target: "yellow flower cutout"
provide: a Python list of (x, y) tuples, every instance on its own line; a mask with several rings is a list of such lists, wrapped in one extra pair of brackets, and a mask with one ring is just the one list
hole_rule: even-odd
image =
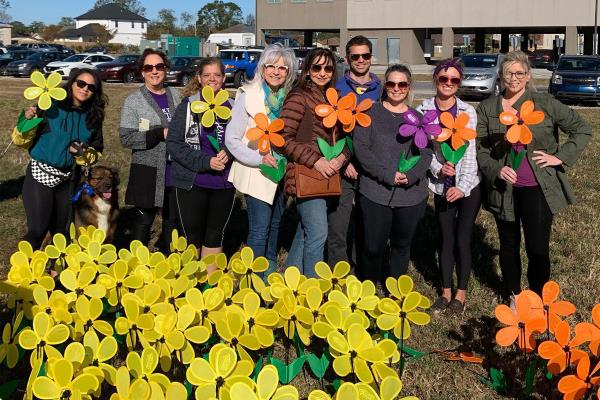
[(2, 344), (0, 344), (0, 365), (6, 359), (7, 368), (13, 368), (17, 364), (19, 355), (17, 344), (18, 344), (17, 331), (23, 318), (23, 314), (21, 311), (17, 316), (13, 325), (7, 323), (4, 327), (2, 334)]
[(337, 262), (332, 271), (328, 264), (322, 261), (315, 264), (315, 273), (320, 277), (319, 283), (321, 288), (325, 293), (333, 289), (341, 289), (341, 288), (345, 281), (345, 277), (350, 273), (350, 263), (343, 261)]
[(50, 108), (52, 103), (52, 99), (58, 100), (60, 101), (65, 99), (67, 95), (65, 89), (57, 87), (62, 82), (62, 76), (56, 72), (49, 75), (47, 80), (41, 72), (35, 71), (31, 76), (31, 80), (35, 86), (26, 88), (23, 95), (28, 100), (33, 100), (38, 98), (38, 107), (43, 110), (46, 110)]
[(26, 350), (36, 350), (32, 355), (30, 360), (33, 367), (34, 361), (43, 357), (44, 351), (48, 356), (48, 353), (53, 354), (60, 354), (53, 346), (65, 342), (69, 337), (70, 332), (68, 326), (61, 324), (55, 325), (51, 317), (45, 313), (40, 312), (35, 315), (33, 322), (32, 329), (28, 328), (20, 332), (19, 339), (19, 345)]
[(430, 316), (423, 312), (417, 310), (422, 297), (418, 292), (410, 292), (402, 301), (401, 305), (389, 298), (382, 299), (378, 304), (378, 308), (381, 313), (377, 318), (376, 322), (378, 327), (382, 330), (387, 331), (393, 330), (394, 335), (399, 339), (405, 340), (410, 337), (411, 331), (409, 321), (417, 325), (427, 325), (430, 321)]
[(243, 382), (237, 382), (232, 385), (230, 394), (231, 400), (298, 400), (298, 392), (296, 388), (290, 385), (283, 386), (278, 388), (279, 375), (276, 368), (272, 365), (267, 365), (262, 369), (258, 375), (255, 387), (249, 386)]
[[(401, 380), (397, 377), (386, 377), (379, 386), (379, 393), (371, 386), (361, 382), (355, 384), (348, 382), (343, 383), (338, 390), (335, 397), (336, 400), (396, 400), (403, 386)], [(331, 396), (320, 390), (314, 390), (308, 395), (308, 400), (331, 400)], [(412, 396), (402, 398), (399, 400), (417, 400), (419, 398)]]
[(150, 387), (147, 381), (140, 379), (135, 379), (132, 383), (128, 368), (122, 365), (117, 371), (116, 378), (116, 388), (117, 392), (111, 395), (110, 400), (130, 400), (145, 399), (150, 396)]
[(33, 394), (40, 399), (81, 399), (83, 395), (87, 394), (94, 390), (98, 387), (99, 383), (96, 377), (89, 373), (83, 373), (74, 378), (74, 367), (72, 362), (66, 359), (58, 359), (52, 365), (52, 378), (45, 376), (40, 376), (35, 379), (33, 383)]
[(215, 122), (215, 116), (223, 120), (228, 120), (231, 116), (231, 110), (227, 107), (222, 105), (229, 99), (229, 94), (226, 90), (222, 89), (215, 95), (214, 91), (210, 86), (205, 86), (202, 90), (202, 97), (205, 101), (197, 100), (192, 102), (190, 108), (193, 113), (199, 114), (203, 114), (201, 120), (201, 125), (207, 128), (209, 128), (213, 126)]

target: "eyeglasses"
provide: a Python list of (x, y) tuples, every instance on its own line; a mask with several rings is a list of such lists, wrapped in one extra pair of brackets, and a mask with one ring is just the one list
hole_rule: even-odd
[(407, 89), (410, 85), (408, 81), (392, 82), (394, 81), (386, 81), (385, 84), (385, 88), (388, 90), (392, 90), (397, 87), (399, 89)]
[(278, 72), (276, 73), (282, 72), (283, 74), (283, 72), (287, 73), (289, 71), (289, 67), (285, 65), (265, 64), (264, 63), (264, 67), (266, 71), (271, 72)]
[(520, 71), (512, 73), (513, 72), (506, 72), (503, 76), (507, 79), (511, 79), (514, 77), (515, 77), (519, 80), (521, 80), (525, 78), (527, 74), (528, 73), (521, 71)]
[(440, 84), (446, 84), (450, 83), (452, 85), (458, 85), (461, 83), (461, 79), (459, 78), (453, 77), (455, 78), (449, 78), (446, 76), (438, 76), (437, 79)]
[(335, 67), (332, 65), (322, 65), (315, 64), (311, 65), (311, 71), (315, 73), (318, 73), (324, 70), (327, 73), (332, 73), (335, 71)]
[(362, 56), (363, 60), (367, 61), (371, 59), (372, 55), (371, 53), (365, 53), (361, 54), (350, 54), (349, 58), (353, 61), (358, 61)]
[(159, 63), (154, 65), (150, 64), (144, 64), (142, 68), (142, 71), (147, 73), (151, 72), (155, 69), (158, 71), (165, 71), (166, 69), (166, 64), (164, 63)]
[(77, 86), (77, 87), (82, 89), (87, 87), (90, 92), (95, 93), (96, 93), (97, 89), (97, 86), (94, 84), (87, 83), (86, 81), (79, 79), (75, 82)]

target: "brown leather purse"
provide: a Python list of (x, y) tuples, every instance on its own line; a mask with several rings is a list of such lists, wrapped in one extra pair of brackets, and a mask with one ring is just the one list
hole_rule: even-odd
[[(339, 172), (328, 178), (326, 178), (314, 168), (310, 168), (304, 165), (296, 163), (294, 169), (294, 175), (296, 186), (296, 198), (303, 198), (321, 197), (332, 196), (340, 196), (342, 192), (341, 185), (341, 180)], [(312, 135), (313, 117), (312, 112), (307, 106), (305, 112), (298, 129), (297, 136), (297, 140), (301, 142), (308, 143), (312, 142)]]

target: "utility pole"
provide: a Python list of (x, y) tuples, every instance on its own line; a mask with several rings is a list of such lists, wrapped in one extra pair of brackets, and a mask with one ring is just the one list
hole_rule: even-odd
[(598, 54), (598, 44), (597, 31), (598, 25), (597, 21), (598, 13), (598, 0), (595, 0), (594, 21), (594, 26), (593, 47), (593, 54), (596, 55)]

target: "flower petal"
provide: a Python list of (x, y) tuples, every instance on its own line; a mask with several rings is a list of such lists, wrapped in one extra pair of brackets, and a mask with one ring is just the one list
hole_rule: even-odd
[(525, 145), (526, 145), (532, 142), (533, 136), (531, 131), (527, 125), (524, 124), (520, 126), (521, 130), (520, 131), (520, 142)]
[(190, 108), (193, 113), (195, 113), (199, 114), (204, 112), (208, 110), (209, 108), (209, 104), (203, 101), (196, 100), (198, 101), (194, 101), (190, 104)]
[(227, 90), (223, 89), (222, 89), (220, 90), (219, 90), (214, 98), (213, 102), (217, 105), (221, 105), (225, 103), (229, 98), (229, 93)]
[(518, 120), (518, 117), (514, 114), (510, 112), (504, 111), (499, 116), (499, 121), (504, 125), (513, 125), (517, 124)]
[(209, 109), (205, 112), (204, 113), (201, 120), (201, 125), (207, 128), (211, 127), (214, 125), (215, 121), (215, 115), (214, 111)]
[(269, 138), (272, 144), (277, 147), (283, 147), (285, 143), (284, 137), (277, 133), (272, 132), (269, 134)]
[(339, 101), (337, 105), (338, 106), (338, 110), (351, 110), (355, 108), (356, 106), (357, 97), (356, 96), (353, 92), (349, 92), (348, 94), (342, 97)]
[(333, 127), (337, 123), (337, 119), (338, 117), (336, 112), (332, 112), (332, 113), (326, 116), (323, 120), (323, 124), (326, 128), (330, 128)]
[(332, 105), (337, 105), (338, 101), (338, 94), (336, 90), (333, 88), (331, 87), (326, 90), (326, 97), (328, 102)]
[(224, 120), (229, 120), (231, 117), (231, 109), (227, 107), (218, 105), (219, 106), (215, 106), (214, 111), (214, 112), (219, 119)]
[(207, 85), (203, 87), (202, 92), (202, 96), (205, 101), (210, 104), (214, 104), (215, 96), (213, 88)]
[(62, 88), (53, 88), (48, 91), (49, 96), (56, 100), (61, 101), (65, 99), (67, 95), (67, 91)]
[(274, 132), (278, 132), (284, 129), (284, 122), (282, 119), (278, 118), (277, 118), (272, 121), (271, 122), (268, 127), (269, 132), (273, 133)]
[(61, 389), (55, 382), (46, 376), (38, 376), (33, 383), (33, 393), (37, 398), (42, 399), (56, 399), (60, 397)]
[(317, 116), (321, 117), (325, 117), (329, 115), (334, 112), (334, 110), (332, 106), (327, 104), (320, 104), (315, 107), (315, 112)]
[(516, 125), (513, 125), (507, 130), (506, 135), (506, 140), (510, 143), (515, 144), (519, 142), (521, 138), (521, 129), (522, 125), (514, 124)]
[(366, 127), (370, 126), (372, 122), (370, 116), (364, 113), (358, 113), (355, 115), (356, 123), (362, 127)]
[(512, 345), (519, 335), (519, 328), (513, 326), (509, 326), (501, 329), (496, 333), (496, 341), (500, 346), (505, 347)]
[(404, 137), (410, 137), (414, 135), (417, 131), (418, 127), (415, 125), (408, 124), (404, 124), (400, 126), (399, 130), (399, 134)]
[(35, 99), (41, 95), (43, 92), (44, 94), (44, 89), (36, 86), (37, 87), (30, 87), (26, 88), (24, 92), (24, 96), (27, 100), (31, 100)]

